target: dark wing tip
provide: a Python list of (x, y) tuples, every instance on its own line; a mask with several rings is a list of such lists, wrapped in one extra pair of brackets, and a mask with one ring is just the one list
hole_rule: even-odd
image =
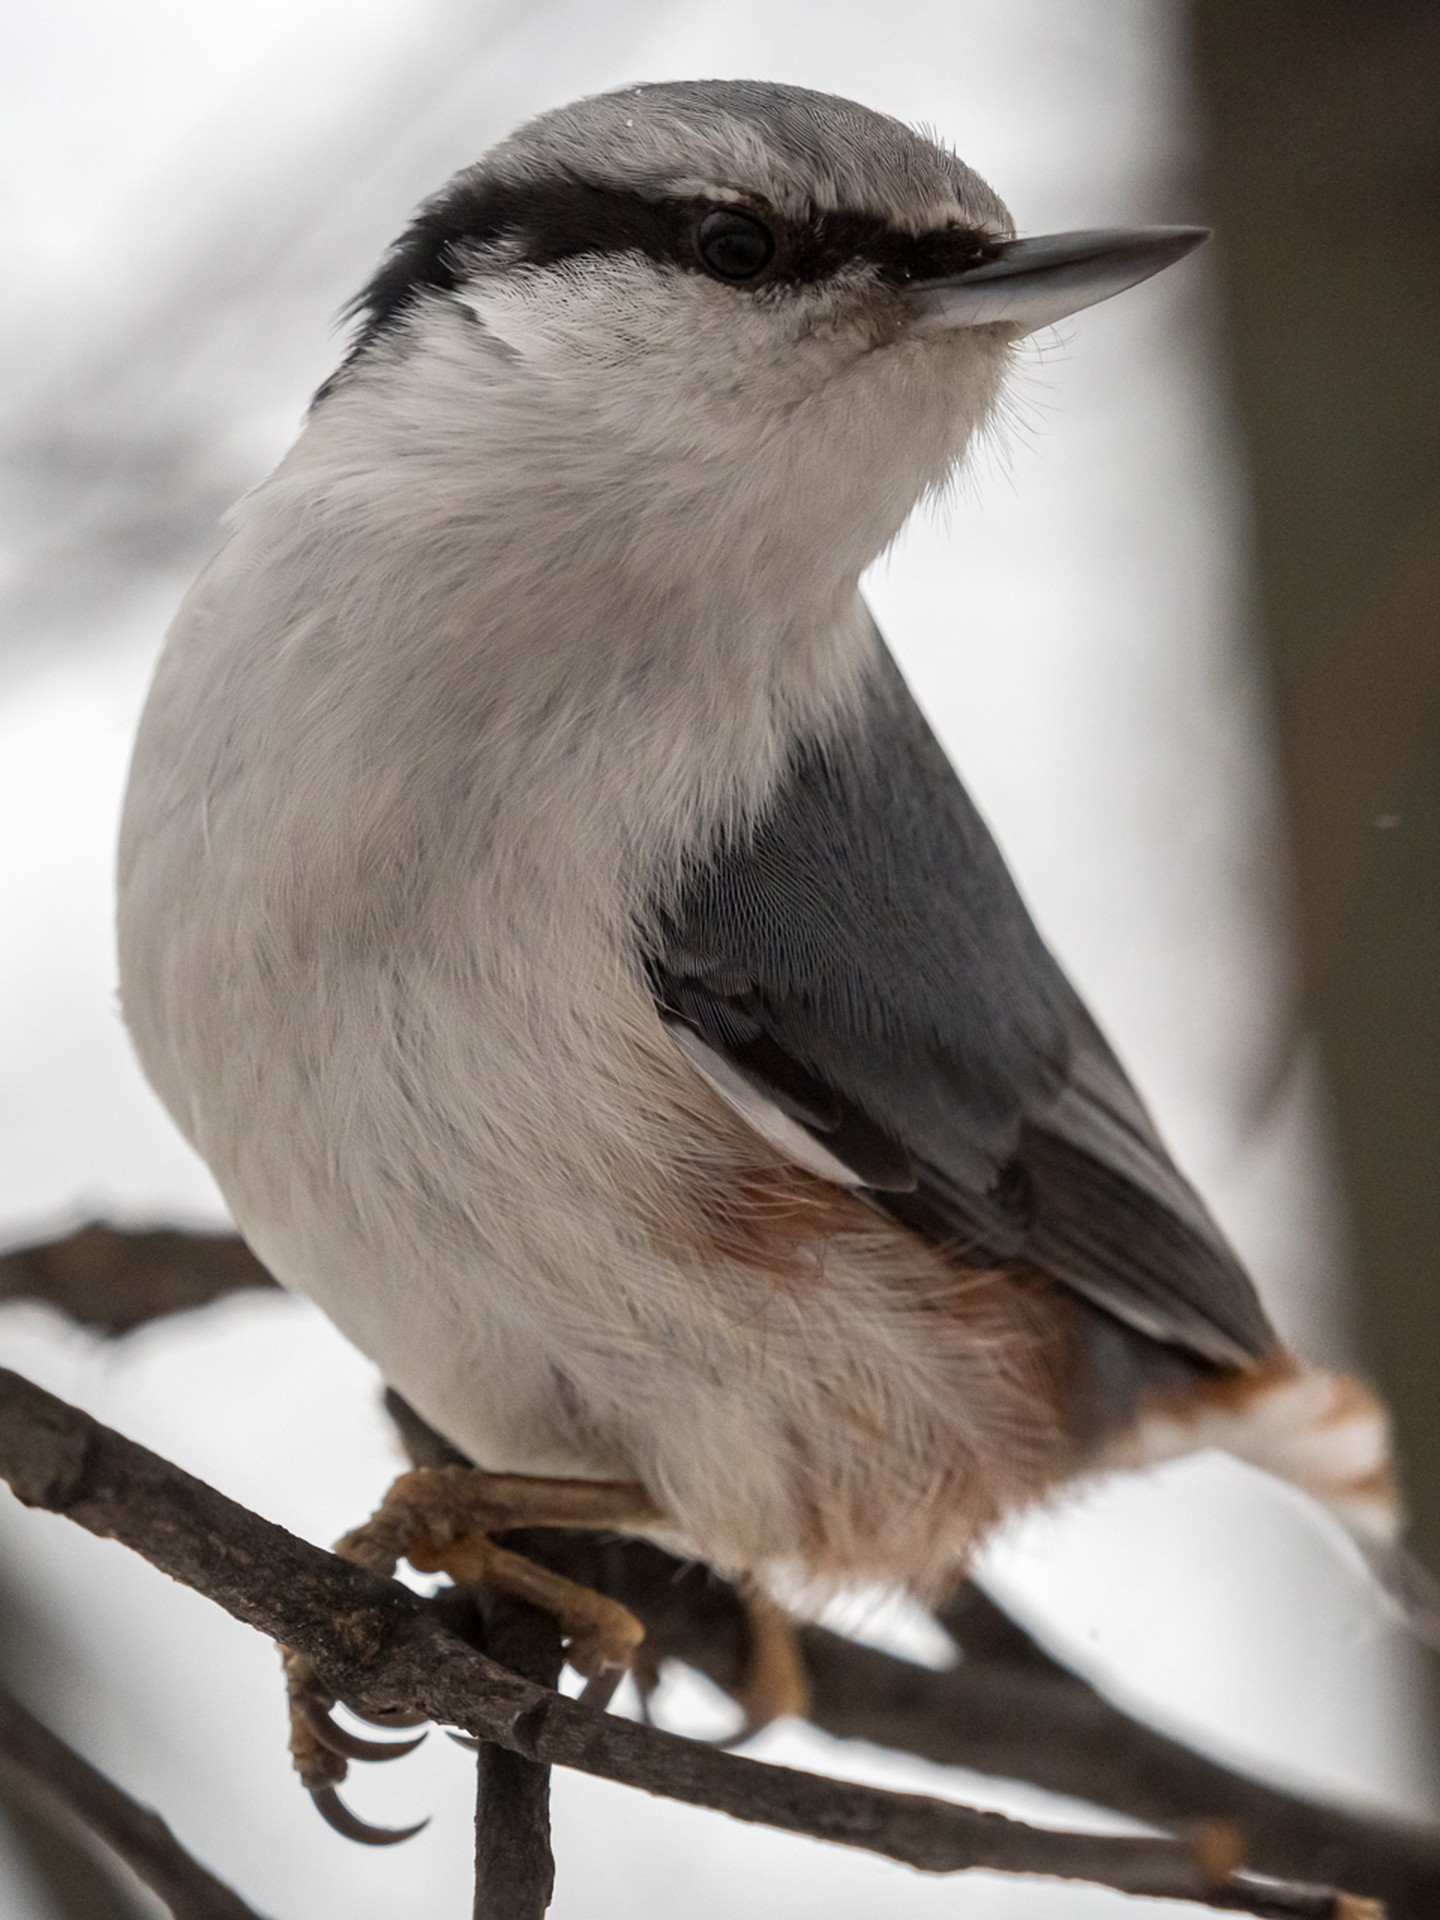
[(1162, 1163), (1167, 1185), (1179, 1188), (1192, 1203), (1182, 1214), (1151, 1190), (1073, 1142), (1038, 1128), (1027, 1129), (1024, 1156), (1036, 1196), (1035, 1223), (1025, 1250), (1043, 1268), (1143, 1333), (1223, 1366), (1248, 1368), (1280, 1345), (1248, 1274), (1167, 1156)]

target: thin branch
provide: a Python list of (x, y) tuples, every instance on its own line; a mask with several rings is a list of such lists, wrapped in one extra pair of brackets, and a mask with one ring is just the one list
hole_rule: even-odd
[(934, 1799), (891, 1793), (761, 1763), (592, 1710), (509, 1672), (447, 1631), (434, 1609), (397, 1583), (377, 1578), (304, 1542), (8, 1370), (0, 1370), (0, 1472), (24, 1503), (60, 1513), (98, 1535), (119, 1540), (254, 1628), (303, 1652), (337, 1695), (369, 1713), (407, 1706), (540, 1764), (559, 1764), (736, 1818), (867, 1850), (933, 1873), (973, 1868), (1081, 1879), (1116, 1889), (1278, 1920), (1377, 1920), (1380, 1907), (1325, 1889), (1206, 1872), (1207, 1844), (1052, 1831)]
[[(865, 1741), (943, 1765), (1027, 1782), (1175, 1831), (1207, 1822), (1237, 1831), (1250, 1867), (1287, 1879), (1330, 1878), (1361, 1887), (1392, 1905), (1395, 1920), (1431, 1920), (1440, 1907), (1440, 1838), (1432, 1830), (1314, 1802), (1233, 1771), (1125, 1714), (1047, 1653), (978, 1589), (966, 1588), (967, 1607), (990, 1610), (977, 1655), (959, 1622), (964, 1658), (939, 1672), (810, 1625), (798, 1629), (811, 1692), (809, 1720), (832, 1737)], [(650, 1544), (534, 1530), (507, 1536), (507, 1544), (567, 1576), (620, 1600), (641, 1618), (652, 1659), (682, 1661), (729, 1692), (741, 1682), (746, 1668), (745, 1615), (734, 1589), (709, 1569), (681, 1562)], [(1000, 1657), (1001, 1622), (1015, 1655)]]
[[(866, 1740), (949, 1766), (1011, 1777), (1112, 1808), (1152, 1824), (1175, 1827), (1201, 1816), (1239, 1825), (1253, 1865), (1286, 1878), (1331, 1877), (1370, 1888), (1405, 1919), (1426, 1920), (1440, 1908), (1440, 1840), (1434, 1832), (1378, 1815), (1338, 1809), (1239, 1774), (1123, 1713), (1046, 1651), (977, 1588), (965, 1586), (946, 1620), (966, 1654), (959, 1666), (939, 1674), (812, 1627), (803, 1631), (815, 1725), (836, 1737)], [(238, 1287), (274, 1284), (236, 1236), (172, 1231), (134, 1232), (93, 1224), (63, 1239), (0, 1257), (0, 1298), (32, 1297), (60, 1307), (89, 1324), (123, 1330)], [(745, 1664), (744, 1613), (732, 1588), (705, 1569), (681, 1563), (647, 1544), (556, 1533), (532, 1536), (525, 1549), (571, 1576), (621, 1599), (644, 1620), (651, 1654), (685, 1661), (723, 1687), (735, 1685)], [(457, 1458), (395, 1395), (386, 1403), (417, 1461)]]
[(23, 1795), (76, 1821), (105, 1844), (167, 1905), (176, 1920), (260, 1920), (259, 1914), (183, 1849), (163, 1818), (139, 1803), (41, 1724), (8, 1691), (0, 1687), (0, 1765)]
[[(482, 1742), (477, 1753), (476, 1862), (473, 1920), (543, 1920), (553, 1896), (555, 1873), (550, 1824), (550, 1770), (501, 1747)], [(563, 1667), (561, 1638), (554, 1621), (524, 1602), (499, 1593), (472, 1597), (450, 1588), (438, 1597), (437, 1608), (451, 1629), (512, 1672), (554, 1689)], [(416, 1465), (468, 1464), (391, 1390), (385, 1402)]]
[[(474, 1920), (543, 1920), (553, 1894), (555, 1871), (550, 1829), (550, 1768), (493, 1744), (482, 1744), (477, 1755), (477, 1776)], [(562, 1664), (560, 1635), (553, 1621), (524, 1602), (497, 1595), (482, 1598), (485, 1651), (507, 1669), (553, 1690), (559, 1678)]]
[[(937, 1672), (811, 1625), (799, 1630), (811, 1692), (809, 1719), (835, 1738), (862, 1740), (947, 1766), (1016, 1779), (1174, 1830), (1208, 1819), (1238, 1828), (1250, 1866), (1283, 1878), (1332, 1880), (1361, 1887), (1389, 1903), (1397, 1920), (1431, 1920), (1440, 1909), (1440, 1834), (1430, 1829), (1305, 1798), (1233, 1770), (1128, 1715), (1054, 1657), (982, 1590), (967, 1582), (939, 1616), (964, 1654), (956, 1666)], [(545, 1529), (514, 1534), (516, 1550), (625, 1603), (645, 1624), (647, 1653), (656, 1661), (679, 1660), (730, 1692), (743, 1680), (747, 1658), (745, 1613), (735, 1589), (710, 1569), (675, 1558), (651, 1544)], [(392, 1392), (385, 1404), (416, 1464), (443, 1464), (461, 1457)]]
[(61, 1309), (83, 1325), (114, 1336), (154, 1319), (204, 1305), (233, 1290), (276, 1287), (269, 1273), (237, 1235), (164, 1229), (135, 1231), (90, 1222), (61, 1238), (14, 1249), (0, 1256), (0, 1301), (35, 1300)]
[[(1432, 1831), (1315, 1802), (1233, 1771), (1127, 1715), (1043, 1649), (1019, 1625), (973, 1586), (964, 1586), (944, 1619), (966, 1655), (951, 1671), (935, 1673), (813, 1628), (804, 1632), (815, 1724), (835, 1737), (863, 1739), (936, 1762), (1020, 1780), (1117, 1810), (1151, 1824), (1173, 1827), (1202, 1816), (1240, 1826), (1249, 1858), (1265, 1871), (1292, 1878), (1331, 1876), (1372, 1889), (1404, 1916), (1440, 1912), (1440, 1840)], [(93, 1326), (122, 1330), (239, 1287), (274, 1284), (237, 1236), (172, 1231), (133, 1232), (92, 1224), (63, 1239), (0, 1256), (0, 1296), (43, 1299)], [(745, 1660), (744, 1611), (727, 1583), (639, 1542), (605, 1543), (581, 1535), (547, 1534), (525, 1547), (563, 1572), (622, 1600), (643, 1619), (652, 1655), (682, 1660), (725, 1687), (737, 1683)], [(458, 1458), (393, 1394), (386, 1403), (417, 1461)]]

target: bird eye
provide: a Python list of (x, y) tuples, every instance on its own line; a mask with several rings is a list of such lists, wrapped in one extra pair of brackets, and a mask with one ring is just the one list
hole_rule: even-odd
[(714, 209), (699, 221), (695, 237), (698, 251), (707, 270), (722, 279), (736, 282), (752, 278), (771, 262), (775, 249), (774, 238), (769, 229), (754, 216), (731, 209)]

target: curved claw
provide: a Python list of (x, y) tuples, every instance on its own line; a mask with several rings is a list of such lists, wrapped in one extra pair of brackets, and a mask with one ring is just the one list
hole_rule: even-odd
[(386, 1729), (403, 1729), (426, 1724), (427, 1716), (422, 1712), (400, 1709), (396, 1709), (368, 1712), (350, 1708), (355, 1715), (369, 1724)]
[(483, 1743), (471, 1736), (446, 1728), (446, 1737), (457, 1745), (471, 1752), (479, 1752)]
[(411, 1739), (397, 1742), (381, 1742), (369, 1740), (349, 1732), (337, 1725), (317, 1701), (306, 1699), (300, 1707), (306, 1724), (317, 1740), (330, 1751), (356, 1761), (381, 1762), (397, 1759), (414, 1751), (426, 1739), (428, 1730)]
[(348, 1839), (368, 1846), (389, 1846), (398, 1844), (413, 1837), (429, 1824), (428, 1818), (406, 1828), (397, 1829), (372, 1826), (362, 1821), (347, 1808), (333, 1787), (311, 1790), (311, 1797), (316, 1809), (331, 1828)]

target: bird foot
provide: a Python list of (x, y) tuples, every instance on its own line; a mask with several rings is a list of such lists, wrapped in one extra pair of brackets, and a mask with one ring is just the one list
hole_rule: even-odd
[[(521, 1599), (555, 1619), (566, 1642), (566, 1660), (587, 1682), (581, 1698), (590, 1704), (606, 1706), (644, 1639), (644, 1627), (625, 1606), (494, 1543), (491, 1534), (521, 1527), (632, 1529), (663, 1517), (641, 1488), (625, 1483), (547, 1480), (450, 1466), (414, 1469), (397, 1478), (373, 1518), (341, 1539), (334, 1550), (343, 1558), (389, 1577), (403, 1558), (421, 1572), (445, 1572), (458, 1585)], [(423, 1740), (372, 1741), (343, 1730), (331, 1716), (336, 1703), (307, 1658), (282, 1648), (290, 1704), (291, 1752), (296, 1770), (326, 1822), (347, 1837), (371, 1845), (392, 1845), (413, 1836), (425, 1823), (396, 1830), (370, 1826), (351, 1813), (337, 1794), (351, 1760), (380, 1761), (403, 1757)], [(398, 1713), (381, 1723), (397, 1726), (417, 1723), (413, 1716)]]

